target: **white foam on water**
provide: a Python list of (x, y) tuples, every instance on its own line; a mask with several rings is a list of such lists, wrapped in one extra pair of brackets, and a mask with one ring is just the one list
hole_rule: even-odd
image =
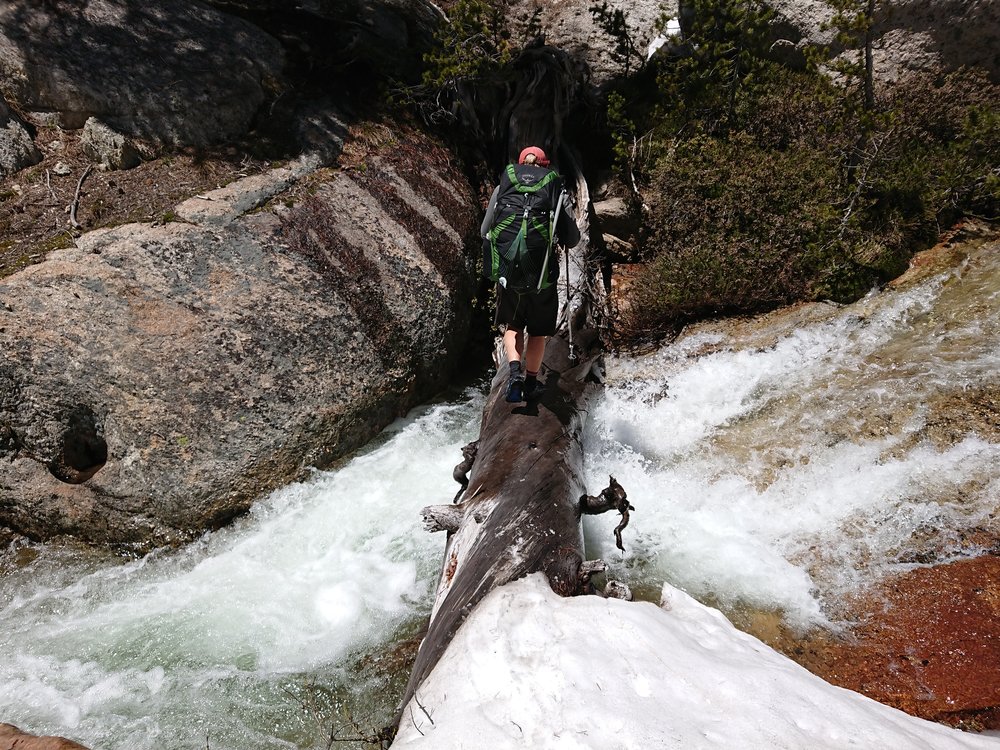
[[(995, 282), (995, 272), (976, 275), (964, 268), (964, 275), (943, 275), (905, 293), (875, 295), (811, 325), (790, 327), (765, 349), (749, 349), (719, 333), (699, 335), (646, 357), (608, 362), (606, 392), (593, 406), (586, 439), (588, 491), (597, 492), (613, 474), (626, 489), (636, 510), (624, 534), (627, 556), (615, 551), (612, 533), (618, 514), (586, 519), (588, 546), (615, 565), (613, 575), (647, 588), (667, 581), (706, 601), (784, 611), (793, 625), (829, 624), (823, 604), (908, 564), (901, 557), (921, 530), (935, 529), (948, 555), (970, 554), (955, 547), (959, 531), (986, 522), (995, 508), (1000, 447), (970, 434), (950, 446), (936, 447), (922, 435), (927, 423), (927, 398), (939, 390), (974, 387), (994, 380), (1000, 369), (1000, 305), (984, 306), (982, 286)], [(689, 354), (710, 343), (716, 353), (691, 358)], [(965, 305), (957, 296), (963, 287), (975, 300)]]
[(477, 432), (482, 396), (471, 391), (455, 402), (426, 408), (388, 428), (378, 442), (334, 472), (318, 472), (309, 480), (277, 491), (232, 528), (210, 535), (183, 551), (158, 553), (127, 564), (79, 562), (54, 549), (29, 567), (6, 576), (0, 602), (0, 717), (38, 732), (85, 733), (92, 747), (131, 749), (162, 747), (165, 737), (177, 746), (204, 747), (206, 732), (215, 737), (211, 747), (297, 747), (295, 732), (305, 732), (300, 707), (282, 693), (307, 674), (330, 674), (351, 655), (390, 641), (400, 628), (426, 614), (444, 540), (421, 529), (419, 511), (424, 505), (450, 502), (457, 488), (450, 470), (461, 458), (461, 446)]
[[(946, 556), (973, 553), (956, 545), (961, 531), (988, 522), (1000, 490), (1000, 447), (972, 433), (941, 446), (926, 437), (930, 398), (936, 391), (979, 387), (1000, 373), (1000, 316), (995, 277), (973, 264), (903, 293), (876, 295), (809, 325), (791, 326), (766, 346), (748, 347), (722, 333), (701, 333), (647, 357), (609, 361), (607, 390), (592, 404), (585, 438), (587, 487), (594, 494), (615, 474), (637, 509), (624, 533), (625, 557), (614, 548), (615, 513), (585, 519), (590, 554), (612, 562), (612, 575), (657, 593), (665, 581), (706, 601), (784, 611), (790, 623), (804, 626), (828, 620), (827, 602), (890, 571), (914, 565), (904, 554), (929, 534)], [(275, 492), (232, 527), (177, 552), (161, 552), (125, 564), (49, 547), (30, 565), (0, 578), (0, 718), (36, 732), (67, 734), (103, 750), (175, 747), (238, 750), (325, 746), (329, 726), (318, 728), (294, 697), (312, 679), (329, 691), (345, 688), (351, 655), (378, 650), (426, 616), (440, 568), (444, 537), (423, 532), (418, 511), (425, 505), (450, 502), (457, 488), (450, 476), (462, 445), (477, 436), (483, 394), (471, 391), (455, 401), (418, 410), (341, 468)], [(382, 684), (363, 684), (354, 705), (392, 703)], [(737, 705), (727, 685), (701, 684), (703, 701)], [(651, 675), (630, 676), (629, 691), (643, 700), (658, 693)], [(573, 662), (579, 674), (601, 674), (604, 656), (598, 651)], [(706, 669), (698, 667), (667, 682), (680, 691)], [(764, 714), (750, 706), (734, 727), (759, 725)], [(557, 684), (568, 662), (560, 656), (560, 670), (542, 674), (544, 683)], [(797, 725), (821, 720), (805, 710), (789, 717)], [(515, 632), (502, 634), (501, 643), (519, 643)], [(328, 715), (338, 702), (326, 695)], [(710, 344), (715, 354), (697, 355)]]

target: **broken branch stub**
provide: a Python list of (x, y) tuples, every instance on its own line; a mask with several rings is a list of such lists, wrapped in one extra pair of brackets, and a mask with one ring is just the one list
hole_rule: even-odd
[(424, 507), (421, 511), (425, 530), (432, 533), (442, 531), (454, 532), (459, 529), (464, 513), (462, 505), (436, 505)]
[(581, 513), (591, 515), (600, 514), (612, 510), (618, 510), (622, 516), (622, 520), (614, 531), (617, 548), (624, 553), (624, 547), (622, 542), (621, 533), (627, 526), (630, 520), (629, 511), (636, 510), (628, 501), (626, 492), (613, 476), (609, 476), (609, 485), (598, 496), (581, 495), (579, 502)]
[(629, 601), (633, 601), (634, 597), (630, 588), (625, 583), (618, 581), (612, 580), (607, 582), (603, 594), (607, 598), (614, 598)]
[(460, 484), (461, 488), (455, 496), (453, 502), (457, 502), (468, 486), (468, 480), (467, 475), (474, 463), (477, 454), (479, 441), (476, 440), (469, 443), (462, 448), (463, 460), (453, 468), (453, 479)]

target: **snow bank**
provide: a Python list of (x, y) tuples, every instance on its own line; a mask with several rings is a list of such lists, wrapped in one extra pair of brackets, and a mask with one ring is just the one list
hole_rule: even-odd
[(479, 604), (407, 709), (393, 748), (492, 748), (621, 749), (710, 748), (778, 750), (865, 748), (921, 749), (982, 748), (1000, 750), (1000, 740), (965, 733), (912, 717), (853, 692), (830, 685), (756, 639), (735, 629), (719, 611), (703, 606), (678, 589), (664, 585), (661, 606), (592, 597), (561, 598), (552, 593), (543, 577), (538, 574), (495, 590)]

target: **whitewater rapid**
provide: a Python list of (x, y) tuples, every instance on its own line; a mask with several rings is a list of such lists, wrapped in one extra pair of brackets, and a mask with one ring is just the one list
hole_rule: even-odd
[(482, 388), (418, 411), (388, 428), (380, 438), (337, 471), (318, 472), (307, 481), (282, 489), (255, 506), (249, 516), (179, 552), (163, 552), (126, 563), (52, 547), (24, 568), (5, 570), (0, 602), (0, 719), (31, 731), (75, 737), (100, 750), (139, 750), (169, 747), (228, 749), (310, 747), (329, 731), (312, 718), (311, 710), (330, 718), (346, 705), (361, 724), (378, 726), (394, 708), (403, 686), (393, 694), (382, 679), (370, 677), (356, 662), (415, 630), (426, 613), (441, 557), (441, 541), (421, 530), (419, 511), (425, 505), (451, 501), (456, 488), (450, 472), (468, 436), (478, 430)]
[(1000, 373), (1000, 263), (993, 251), (903, 292), (875, 293), (852, 306), (817, 305), (758, 321), (755, 332), (722, 326), (695, 332), (649, 356), (611, 361), (605, 394), (595, 405), (586, 437), (589, 485), (596, 486), (611, 473), (625, 486), (634, 505), (631, 553), (623, 559), (613, 548), (611, 517), (587, 518), (590, 545), (615, 564), (614, 575), (643, 588), (668, 580), (700, 599), (729, 608), (741, 606), (782, 612), (792, 626), (834, 625), (828, 616), (839, 598), (893, 571), (911, 569), (917, 540), (934, 549), (934, 563), (979, 554), (985, 550), (960, 544), (963, 531), (994, 524), (1000, 488), (1000, 445), (976, 434), (974, 425), (955, 424), (956, 440), (938, 445), (927, 433), (934, 402), (995, 386)]

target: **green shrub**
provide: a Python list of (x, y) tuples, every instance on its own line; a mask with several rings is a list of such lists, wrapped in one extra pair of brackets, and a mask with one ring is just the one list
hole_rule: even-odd
[(679, 145), (672, 158), (659, 166), (649, 193), (651, 199), (645, 248), (650, 261), (633, 281), (628, 302), (620, 311), (619, 332), (627, 338), (663, 335), (681, 320), (729, 312), (766, 309), (808, 296), (818, 260), (827, 256), (818, 249), (840, 219), (831, 206), (838, 182), (838, 163), (827, 154), (796, 145), (779, 151), (760, 147), (746, 133), (724, 140), (703, 136)]
[[(617, 340), (626, 345), (666, 335), (688, 319), (721, 314), (753, 312), (800, 300), (852, 301), (904, 271), (913, 252), (927, 246), (964, 214), (996, 219), (1000, 206), (1000, 89), (983, 75), (965, 71), (938, 78), (912, 78), (877, 100), (875, 110), (859, 114), (856, 92), (846, 92), (815, 72), (795, 72), (760, 59), (741, 83), (737, 98), (725, 99), (721, 80), (711, 85), (712, 69), (695, 84), (677, 85), (679, 70), (698, 71), (695, 61), (688, 61), (658, 78), (674, 82), (658, 91), (660, 117), (650, 117), (651, 108), (623, 107), (624, 97), (614, 101), (613, 117), (638, 132), (648, 129), (650, 163), (630, 166), (648, 208), (643, 246), (644, 265), (631, 275), (625, 298), (618, 301)], [(668, 109), (668, 97), (683, 97)]]
[(739, 126), (741, 114), (752, 110), (760, 91), (759, 80), (773, 65), (766, 56), (771, 43), (769, 25), (774, 13), (761, 0), (693, 0), (690, 4), (691, 20), (689, 24), (686, 53), (660, 66), (658, 85), (664, 104), (663, 114), (670, 130), (695, 129), (712, 134), (722, 133)]
[(940, 78), (925, 76), (912, 79), (895, 91), (885, 106), (890, 114), (889, 135), (885, 139), (879, 164), (868, 192), (873, 203), (872, 221), (906, 224), (913, 239), (932, 240), (961, 216), (971, 214), (995, 219), (1000, 212), (1000, 86), (991, 83), (983, 72), (959, 71)]
[(476, 79), (496, 71), (509, 61), (514, 50), (506, 20), (507, 8), (505, 2), (489, 2), (485, 0), (458, 0), (448, 12), (448, 22), (435, 34), (435, 47), (423, 57), (426, 67), (423, 76), (424, 86), (438, 89), (458, 79)]

